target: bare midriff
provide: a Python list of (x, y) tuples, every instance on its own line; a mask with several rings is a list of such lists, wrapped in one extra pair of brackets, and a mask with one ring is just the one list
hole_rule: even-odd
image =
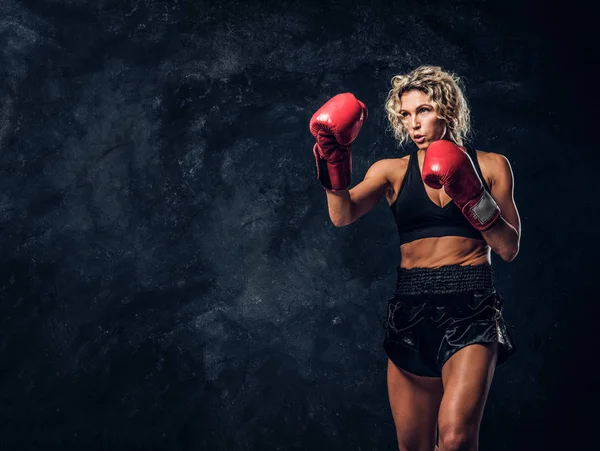
[(433, 268), (450, 265), (478, 265), (491, 263), (490, 248), (485, 241), (467, 238), (452, 236), (444, 236), (446, 237), (429, 238), (425, 238), (417, 240), (401, 245), (400, 249), (401, 253), (401, 259), (400, 266), (403, 268), (413, 268), (417, 267), (428, 268)]

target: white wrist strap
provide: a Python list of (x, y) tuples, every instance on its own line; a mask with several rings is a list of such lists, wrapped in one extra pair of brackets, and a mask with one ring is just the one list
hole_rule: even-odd
[(480, 200), (471, 208), (471, 210), (474, 216), (482, 225), (487, 223), (491, 219), (495, 213), (497, 209), (497, 203), (488, 192), (484, 189), (484, 193)]

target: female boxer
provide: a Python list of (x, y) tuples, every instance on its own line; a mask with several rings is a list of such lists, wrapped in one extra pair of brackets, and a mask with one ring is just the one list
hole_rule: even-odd
[(443, 450), (477, 450), (479, 430), (485, 404), (496, 366), (504, 363), (515, 350), (514, 337), (502, 318), (502, 300), (494, 288), (491, 263), (491, 249), (506, 262), (512, 261), (518, 253), (520, 237), (520, 220), (513, 198), (513, 178), (509, 161), (499, 154), (476, 151), (464, 142), (469, 130), (469, 109), (458, 77), (437, 67), (422, 66), (405, 75), (394, 76), (385, 107), (394, 135), (402, 145), (412, 139), (417, 149), (405, 157), (379, 160), (368, 169), (363, 181), (351, 188), (351, 145), (367, 117), (367, 107), (350, 93), (334, 96), (314, 114), (310, 122), (310, 129), (316, 141), (313, 151), (317, 166), (317, 176), (326, 191), (330, 219), (338, 228), (352, 223), (370, 210), (385, 196), (398, 228), (401, 254), (394, 297), (388, 301), (387, 331), (383, 346), (388, 358), (388, 392), (400, 451), (411, 451)]

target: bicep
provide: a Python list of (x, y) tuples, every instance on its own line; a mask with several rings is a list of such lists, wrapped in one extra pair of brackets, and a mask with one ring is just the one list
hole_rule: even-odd
[(498, 155), (496, 169), (494, 176), (494, 182), (491, 188), (491, 194), (497, 203), (505, 220), (514, 227), (520, 237), (521, 228), (519, 214), (514, 199), (514, 179), (512, 169), (509, 162), (504, 156)]
[(352, 216), (352, 220), (354, 221), (369, 211), (383, 198), (390, 187), (390, 185), (385, 172), (386, 168), (386, 164), (382, 159), (372, 165), (367, 172), (363, 180), (349, 191), (353, 209)]

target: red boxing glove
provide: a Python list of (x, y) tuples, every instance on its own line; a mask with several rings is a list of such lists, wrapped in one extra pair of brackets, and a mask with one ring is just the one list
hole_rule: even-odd
[(317, 170), (317, 178), (326, 190), (337, 191), (345, 189), (350, 185), (351, 181), (352, 158), (350, 145), (355, 139), (368, 115), (367, 107), (350, 93), (343, 93), (335, 96), (325, 103), (320, 109), (315, 112), (310, 121), (310, 132), (316, 139), (316, 143), (313, 148), (313, 153), (315, 157)]
[(500, 210), (496, 202), (484, 188), (483, 184), (476, 171), (472, 161), (468, 154), (454, 143), (444, 140), (439, 140), (432, 143), (426, 151), (422, 174), (423, 181), (429, 186), (435, 189), (439, 189), (443, 186), (447, 194), (459, 208), (468, 221), (479, 231), (483, 231), (492, 227), (500, 219)]

